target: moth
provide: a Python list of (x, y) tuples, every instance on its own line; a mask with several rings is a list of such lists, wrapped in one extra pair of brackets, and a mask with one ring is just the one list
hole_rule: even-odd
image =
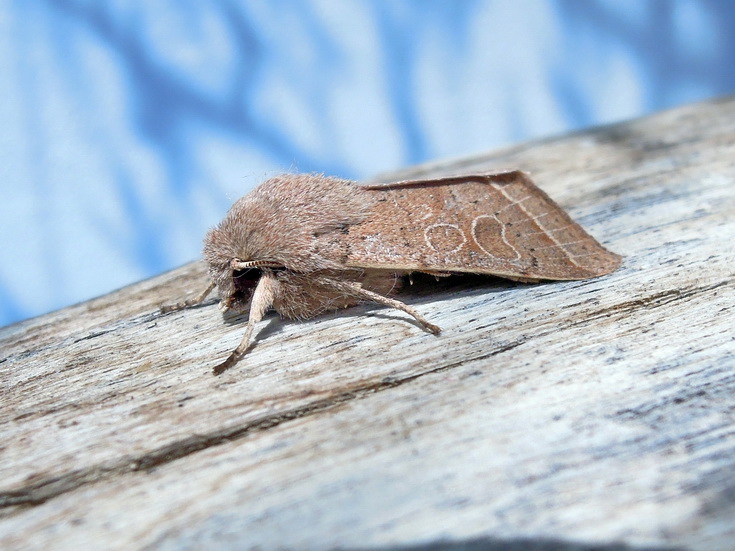
[(606, 275), (620, 266), (621, 257), (605, 249), (530, 179), (526, 173), (517, 170), (377, 184), (360, 185), (348, 180), (314, 174), (282, 175), (268, 180), (234, 204), (219, 225), (207, 232), (203, 251), (211, 284), (195, 299), (161, 308), (169, 312), (202, 302), (216, 286), (222, 311), (250, 312), (243, 339), (226, 360), (213, 368), (216, 375), (234, 365), (248, 350), (255, 324), (273, 307), (284, 318), (305, 319), (365, 301), (378, 303), (410, 314), (426, 331), (437, 334), (441, 331), (414, 308), (391, 297), (401, 286), (404, 277), (416, 271), (441, 276), (466, 273), (485, 274), (527, 283), (548, 280), (578, 280)]

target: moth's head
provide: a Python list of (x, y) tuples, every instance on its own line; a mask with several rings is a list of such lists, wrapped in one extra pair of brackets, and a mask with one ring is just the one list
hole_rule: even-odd
[(223, 305), (233, 309), (241, 309), (246, 307), (263, 269), (284, 269), (299, 273), (341, 268), (346, 248), (345, 229), (364, 220), (372, 209), (373, 197), (349, 181), (317, 175), (281, 175), (265, 181), (252, 192), (236, 201), (221, 222), (206, 235), (203, 255), (209, 266), (210, 276), (217, 286)]
[(216, 284), (221, 301), (221, 309), (226, 310), (232, 310), (239, 312), (246, 310), (259, 280), (263, 274), (263, 269), (284, 269), (280, 264), (266, 261), (249, 261), (243, 260), (232, 240), (232, 236), (222, 227), (216, 227), (208, 232), (204, 245), (204, 258), (208, 265), (208, 270), (211, 280)]

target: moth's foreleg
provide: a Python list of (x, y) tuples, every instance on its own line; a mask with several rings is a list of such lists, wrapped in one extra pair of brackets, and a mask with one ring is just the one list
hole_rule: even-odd
[(167, 305), (162, 305), (160, 308), (161, 313), (166, 313), (181, 310), (191, 306), (197, 305), (203, 302), (212, 291), (216, 284), (211, 282), (204, 291), (192, 299), (189, 299), (185, 301)]
[(252, 296), (248, 321), (245, 333), (240, 343), (227, 359), (213, 368), (214, 375), (218, 375), (236, 364), (239, 360), (247, 351), (250, 345), (250, 341), (254, 328), (255, 324), (262, 320), (265, 314), (272, 305), (276, 291), (277, 281), (267, 276), (262, 276), (259, 281)]
[(329, 279), (326, 283), (331, 286), (358, 298), (377, 303), (402, 311), (410, 315), (426, 330), (436, 335), (441, 332), (441, 328), (433, 324), (412, 307), (402, 302), (362, 288), (359, 283), (334, 280)]

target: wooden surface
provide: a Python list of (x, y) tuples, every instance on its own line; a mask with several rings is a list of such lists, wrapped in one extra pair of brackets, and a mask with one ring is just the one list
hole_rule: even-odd
[(198, 263), (77, 306), (0, 329), (0, 549), (196, 549), (200, 548), (385, 549), (392, 548), (505, 549), (589, 549), (735, 549), (735, 99), (725, 99), (686, 107), (628, 123), (469, 158), (410, 169), (393, 178), (519, 167), (532, 173), (537, 183), (604, 245), (626, 257), (621, 270), (596, 280), (530, 285), (473, 277), (445, 281), (421, 280), (402, 298), (445, 329), (439, 337), (424, 333), (402, 313), (366, 305), (304, 323), (282, 322), (272, 315), (259, 325), (256, 348), (236, 367), (217, 378), (210, 371), (238, 342), (244, 329), (243, 318), (223, 320), (212, 299), (195, 309), (161, 315), (156, 306), (196, 293), (205, 283)]

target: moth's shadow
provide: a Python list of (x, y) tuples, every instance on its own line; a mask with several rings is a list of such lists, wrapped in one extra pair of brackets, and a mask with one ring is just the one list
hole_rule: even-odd
[[(487, 275), (467, 274), (458, 274), (445, 277), (437, 277), (429, 274), (413, 273), (410, 278), (406, 277), (403, 288), (392, 297), (412, 306), (430, 303), (436, 303), (460, 296), (470, 297), (502, 292), (510, 288), (527, 285), (522, 283)], [(365, 303), (355, 308), (351, 315), (364, 315), (367, 311), (371, 317), (379, 318), (399, 322), (406, 322), (422, 329), (424, 328), (413, 318), (376, 304)]]
[[(439, 277), (422, 273), (415, 273), (405, 277), (403, 287), (395, 297), (409, 304), (440, 300), (453, 297), (459, 294), (470, 296), (478, 294), (483, 294), (499, 292), (515, 287), (528, 284), (516, 282), (510, 280), (488, 275), (469, 274), (455, 274), (445, 277)], [(428, 296), (432, 300), (422, 300)]]
[[(501, 292), (508, 289), (526, 284), (495, 277), (472, 274), (437, 277), (428, 274), (414, 273), (410, 279), (406, 277), (401, 290), (391, 296), (411, 306), (440, 301), (461, 295), (470, 296)], [(366, 302), (359, 305), (341, 310), (327, 312), (317, 317), (323, 319), (368, 316), (393, 322), (410, 324), (422, 330), (425, 330), (416, 320), (407, 315), (378, 304)], [(276, 312), (272, 311), (266, 315), (267, 325), (254, 334), (251, 347), (255, 347), (259, 341), (266, 339), (283, 331), (286, 324), (300, 323), (296, 320), (282, 319)], [(229, 312), (223, 315), (224, 323), (230, 327), (244, 326), (249, 318), (247, 312), (237, 314)]]
[[(259, 342), (283, 331), (286, 324), (294, 321), (282, 319), (274, 310), (265, 315), (264, 319), (268, 323), (263, 327), (255, 330), (251, 338), (249, 350), (255, 349)], [(222, 315), (225, 325), (232, 328), (241, 328), (244, 332), (248, 319), (248, 312), (238, 314), (227, 312)]]

